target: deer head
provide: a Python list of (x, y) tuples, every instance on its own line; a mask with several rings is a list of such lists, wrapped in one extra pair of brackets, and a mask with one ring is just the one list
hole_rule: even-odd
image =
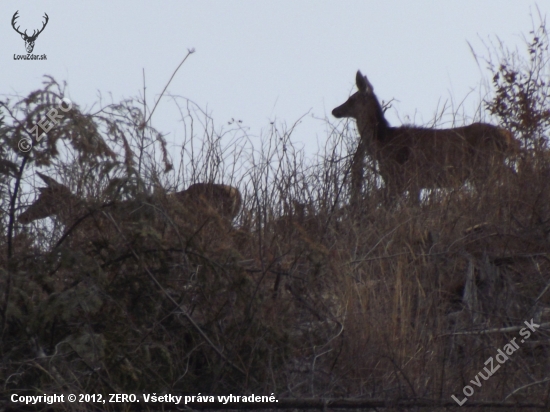
[(38, 36), (44, 29), (49, 21), (49, 17), (46, 13), (44, 14), (45, 20), (42, 27), (39, 31), (34, 30), (31, 36), (27, 35), (27, 31), (23, 32), (19, 31), (19, 26), (16, 28), (15, 26), (16, 20), (19, 16), (18, 15), (18, 10), (13, 16), (12, 21), (12, 26), (17, 33), (19, 33), (25, 42), (26, 49), (29, 54), (33, 52), (35, 42)]
[(373, 87), (366, 77), (359, 71), (357, 71), (356, 78), (356, 83), (358, 91), (348, 98), (346, 102), (332, 110), (332, 115), (338, 118), (348, 117), (356, 120), (359, 128), (360, 133), (369, 130), (389, 127), (384, 115), (383, 110), (373, 90)]
[(59, 183), (53, 179), (40, 173), (37, 173), (40, 178), (47, 184), (47, 187), (39, 188), (40, 194), (37, 200), (22, 213), (18, 218), (19, 223), (27, 224), (35, 220), (41, 219), (58, 214), (62, 208), (67, 207), (68, 204), (78, 201), (78, 198), (73, 194), (69, 188)]

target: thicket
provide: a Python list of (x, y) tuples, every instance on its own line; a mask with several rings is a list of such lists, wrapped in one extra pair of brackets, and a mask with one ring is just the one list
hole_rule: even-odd
[[(453, 406), (451, 395), (464, 399), (463, 388), (486, 366), (485, 361), (515, 337), (520, 348), (489, 378), (482, 382), (468, 402), (481, 401), (550, 404), (549, 339), (543, 326), (520, 344), (518, 332), (525, 322), (550, 323), (550, 163), (548, 141), (550, 125), (548, 39), (544, 24), (532, 31), (527, 59), (502, 47), (487, 58), (495, 93), (483, 103), (485, 109), (522, 141), (522, 153), (509, 163), (515, 172), (506, 178), (490, 174), (482, 187), (427, 191), (421, 205), (414, 205), (404, 196), (397, 204), (387, 205), (375, 165), (369, 166), (361, 203), (349, 206), (349, 168), (358, 139), (354, 123), (331, 124), (325, 147), (312, 159), (294, 145), (291, 128), (274, 124), (259, 148), (254, 148), (237, 122), (228, 129), (216, 129), (213, 120), (190, 101), (179, 99), (186, 135), (179, 148), (181, 160), (176, 169), (164, 136), (146, 122), (149, 114), (143, 102), (131, 100), (86, 113), (74, 102), (39, 142), (31, 131), (65, 97), (64, 86), (47, 77), (43, 88), (24, 98), (2, 101), (0, 129), (0, 272), (1, 356), (0, 379), (2, 396), (71, 393), (157, 393), (219, 395), (275, 394), (278, 399), (315, 398), (377, 399), (396, 405), (399, 400), (420, 400)], [(69, 226), (58, 218), (38, 220), (27, 226), (17, 222), (17, 217), (38, 195), (38, 170), (70, 188), (75, 195), (86, 200), (88, 212)], [(238, 187), (244, 198), (242, 210), (234, 223), (184, 207), (168, 195), (196, 182), (218, 182)], [(123, 214), (116, 206), (132, 200), (140, 212)], [(64, 404), (57, 409), (88, 410), (92, 405)], [(59, 210), (69, 204), (59, 198)]]

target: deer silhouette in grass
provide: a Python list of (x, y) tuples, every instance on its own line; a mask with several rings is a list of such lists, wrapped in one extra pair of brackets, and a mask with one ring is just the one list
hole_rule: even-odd
[[(35, 220), (53, 216), (57, 216), (64, 225), (72, 224), (75, 220), (89, 212), (91, 202), (72, 193), (68, 187), (59, 183), (51, 177), (38, 173), (39, 177), (48, 185), (40, 189), (40, 196), (17, 218), (20, 223), (27, 224)], [(205, 208), (211, 208), (223, 218), (232, 221), (240, 211), (242, 200), (239, 190), (231, 186), (207, 183), (197, 183), (190, 186), (187, 190), (170, 194), (173, 198), (198, 214)], [(128, 200), (120, 202), (119, 209), (129, 212), (140, 207), (139, 202)]]
[(379, 172), (386, 185), (386, 189), (392, 199), (408, 190), (410, 195), (419, 201), (421, 189), (455, 187), (463, 185), (465, 181), (479, 182), (485, 180), (495, 167), (507, 167), (504, 160), (519, 153), (520, 145), (510, 132), (502, 128), (485, 123), (474, 123), (468, 126), (445, 129), (435, 129), (410, 126), (391, 127), (385, 118), (383, 110), (368, 79), (359, 70), (356, 75), (356, 83), (358, 90), (343, 104), (333, 109), (332, 114), (337, 118), (351, 117), (356, 120), (360, 138), (357, 150), (353, 158), (351, 168), (351, 192), (352, 202), (357, 202), (361, 196), (364, 177), (364, 159), (367, 154), (378, 163)]

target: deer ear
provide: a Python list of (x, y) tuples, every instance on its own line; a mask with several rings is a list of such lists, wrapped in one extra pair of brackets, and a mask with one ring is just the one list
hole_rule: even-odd
[(58, 188), (62, 186), (63, 186), (52, 178), (43, 174), (39, 172), (37, 172), (38, 176), (51, 188)]
[(358, 69), (356, 76), (356, 83), (357, 87), (360, 92), (366, 92), (373, 93), (373, 88), (366, 76), (362, 75), (362, 73)]

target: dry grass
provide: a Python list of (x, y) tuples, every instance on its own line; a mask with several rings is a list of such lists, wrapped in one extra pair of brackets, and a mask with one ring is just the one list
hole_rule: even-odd
[[(19, 102), (8, 102), (2, 107), (5, 123), (0, 129), (3, 150), (0, 166), (3, 241), (0, 268), (2, 330), (0, 380), (3, 394), (146, 392), (196, 394), (276, 394), (278, 398), (430, 399), (436, 403), (452, 402), (451, 394), (463, 399), (462, 390), (485, 366), (486, 360), (519, 334), (513, 327), (535, 318), (538, 323), (550, 322), (550, 258), (550, 154), (548, 150), (548, 106), (522, 105), (516, 113), (501, 112), (515, 103), (518, 90), (495, 75), (496, 97), (486, 105), (495, 114), (523, 119), (521, 107), (538, 108), (537, 124), (513, 122), (514, 133), (525, 143), (514, 174), (489, 173), (481, 186), (427, 192), (421, 205), (402, 202), (386, 207), (379, 177), (369, 168), (359, 203), (350, 208), (349, 168), (355, 135), (335, 128), (315, 163), (291, 143), (292, 128), (279, 130), (275, 125), (259, 149), (253, 152), (239, 128), (215, 132), (207, 115), (189, 110), (184, 120), (204, 115), (202, 144), (195, 124), (182, 148), (183, 162), (175, 172), (164, 141), (154, 129), (145, 127), (137, 104), (111, 105), (95, 115), (82, 113), (76, 105), (46, 139), (25, 155), (17, 151), (17, 142), (63, 91), (54, 81)], [(548, 336), (541, 328), (525, 341), (502, 367), (478, 389), (469, 401), (487, 401), (548, 402)], [(63, 221), (47, 219), (27, 226), (15, 225), (16, 217), (36, 198), (35, 187), (22, 183), (20, 171), (27, 180), (38, 167), (66, 184), (74, 194), (96, 205), (90, 217), (70, 228)], [(232, 225), (213, 208), (198, 213), (165, 193), (210, 180), (240, 187), (244, 208)], [(230, 138), (234, 152), (219, 145), (222, 136)], [(138, 204), (140, 213), (127, 213), (127, 203)]]

